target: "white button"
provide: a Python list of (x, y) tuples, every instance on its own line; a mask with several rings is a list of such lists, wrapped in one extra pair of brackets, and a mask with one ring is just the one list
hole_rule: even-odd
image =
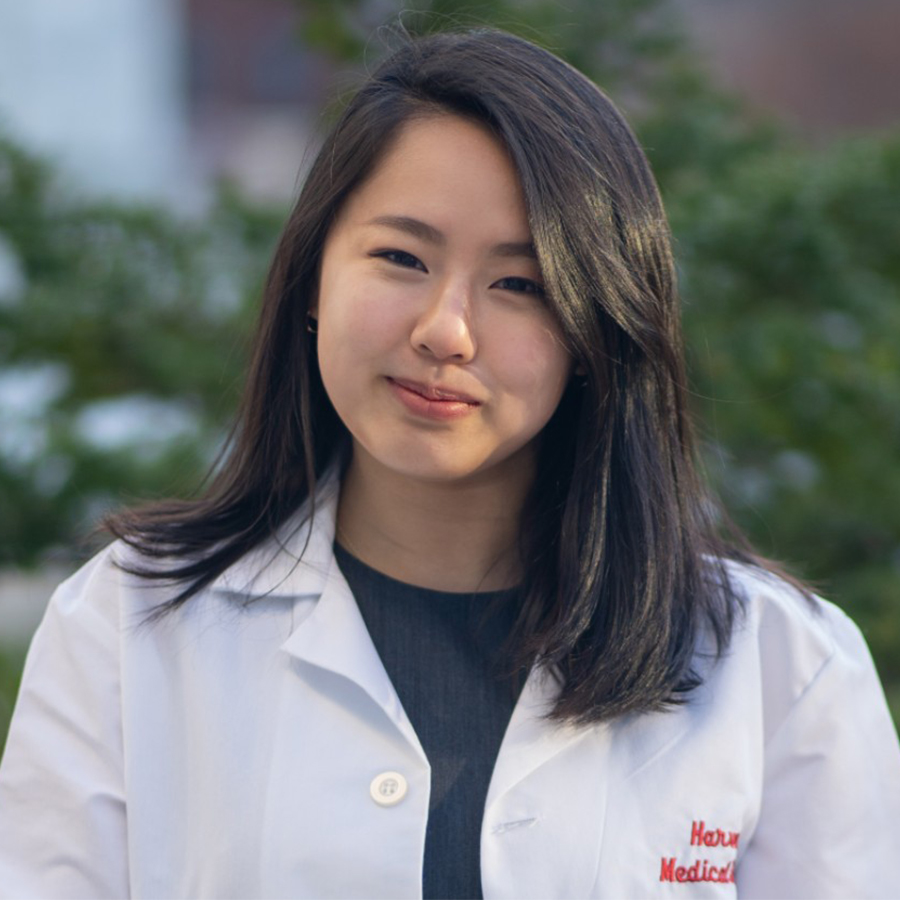
[(372, 781), (370, 787), (370, 795), (375, 802), (382, 806), (392, 806), (398, 803), (405, 797), (408, 787), (406, 779), (402, 774), (388, 770), (376, 776)]

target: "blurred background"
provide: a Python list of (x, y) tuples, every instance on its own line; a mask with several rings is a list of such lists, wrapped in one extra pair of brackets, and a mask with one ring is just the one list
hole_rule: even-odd
[(900, 715), (900, 55), (895, 52), (900, 8), (893, 0), (484, 0), (476, 5), (434, 0), (0, 0), (0, 746), (5, 735), (27, 643), (54, 585), (100, 544), (90, 531), (105, 509), (139, 499), (191, 492), (220, 448), (240, 386), (248, 338), (264, 273), (283, 219), (334, 103), (391, 45), (383, 24), (399, 21), (411, 32), (470, 24), (494, 24), (541, 42), (585, 71), (611, 94), (636, 126), (658, 175), (676, 238), (692, 378), (707, 474), (759, 548), (815, 584), (856, 618), (872, 647), (896, 720)]

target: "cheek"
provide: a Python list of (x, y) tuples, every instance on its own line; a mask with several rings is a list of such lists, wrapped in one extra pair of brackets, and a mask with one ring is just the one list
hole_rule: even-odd
[(570, 356), (550, 329), (539, 329), (521, 333), (504, 342), (499, 352), (503, 354), (502, 362), (505, 370), (509, 373), (509, 388), (521, 402), (526, 403), (535, 416), (549, 416), (556, 408), (570, 376), (572, 365)]
[(398, 330), (396, 305), (377, 284), (363, 283), (356, 279), (344, 278), (323, 282), (318, 311), (318, 346), (320, 365), (324, 369), (334, 365), (349, 366), (357, 365), (364, 360), (376, 357), (396, 341)]

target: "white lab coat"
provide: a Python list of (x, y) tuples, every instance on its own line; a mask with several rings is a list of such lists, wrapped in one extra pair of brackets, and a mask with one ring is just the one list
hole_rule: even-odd
[[(168, 897), (419, 898), (429, 794), (429, 764), (385, 672), (332, 552), (335, 492), (316, 516), (302, 563), (295, 563), (305, 529), (279, 549), (273, 542), (248, 556), (177, 613), (157, 625), (138, 627), (150, 604), (165, 595), (114, 568), (107, 549), (58, 589), (31, 649), (0, 775), (0, 894), (4, 897)], [(532, 672), (511, 718), (490, 784), (481, 835), (482, 884), (485, 898), (898, 897), (900, 887), (900, 750), (868, 652), (857, 629), (837, 608), (826, 604), (818, 615), (782, 583), (743, 571), (749, 610), (727, 657), (714, 667), (691, 703), (675, 712), (630, 717), (583, 730), (550, 725), (541, 719), (556, 691), (553, 680)], [(388, 770), (404, 775), (409, 791), (395, 806), (378, 805), (369, 794), (372, 780)], [(241, 600), (264, 597), (243, 609)]]

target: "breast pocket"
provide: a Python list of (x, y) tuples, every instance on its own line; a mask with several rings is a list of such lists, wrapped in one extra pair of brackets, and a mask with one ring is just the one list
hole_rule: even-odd
[(736, 897), (735, 878), (742, 851), (759, 813), (759, 755), (751, 728), (725, 719), (705, 721), (687, 711), (669, 714), (669, 721), (659, 720), (658, 734), (654, 733), (656, 715), (645, 717), (642, 734), (630, 734), (624, 725), (617, 745), (614, 768), (623, 773), (610, 786), (600, 863), (593, 897), (638, 897), (723, 898)]

